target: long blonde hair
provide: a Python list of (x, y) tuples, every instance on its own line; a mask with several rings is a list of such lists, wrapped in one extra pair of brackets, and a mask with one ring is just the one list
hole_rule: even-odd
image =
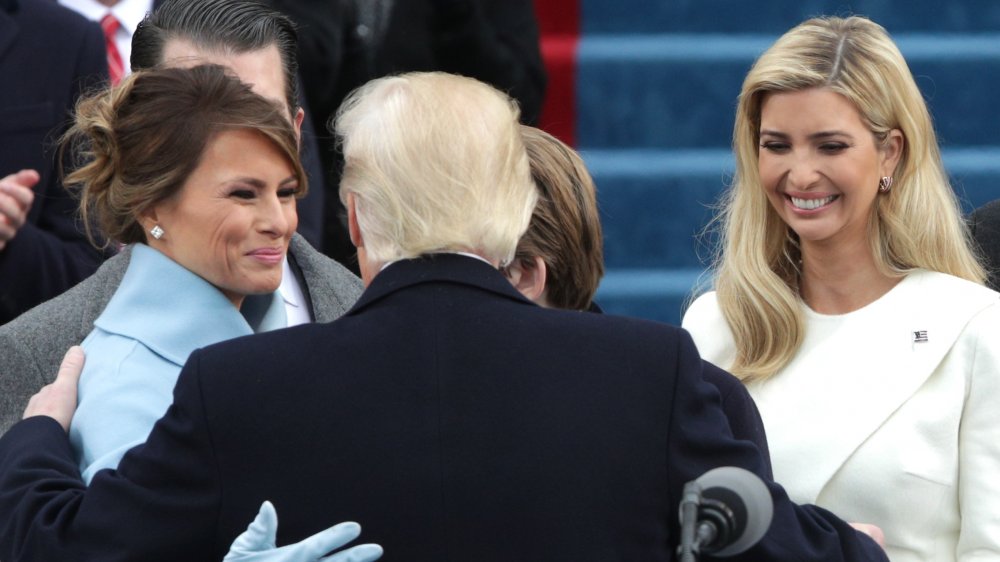
[(735, 121), (733, 143), (736, 160), (736, 176), (722, 203), (720, 247), (715, 259), (717, 300), (735, 338), (736, 352), (732, 372), (745, 381), (764, 379), (778, 372), (790, 361), (802, 343), (804, 328), (798, 286), (800, 255), (797, 238), (770, 205), (760, 180), (758, 162), (761, 103), (767, 93), (822, 88), (841, 94), (853, 103), (880, 145), (892, 129), (901, 130), (904, 140), (902, 155), (895, 169), (892, 191), (877, 198), (869, 222), (869, 239), (876, 266), (883, 275), (900, 277), (919, 267), (983, 283), (985, 272), (974, 255), (958, 204), (944, 170), (929, 112), (901, 53), (881, 26), (863, 17), (809, 19), (785, 34), (756, 61), (743, 83)]

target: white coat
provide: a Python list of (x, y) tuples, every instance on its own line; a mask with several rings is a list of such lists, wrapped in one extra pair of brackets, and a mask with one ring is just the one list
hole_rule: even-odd
[[(797, 503), (815, 503), (850, 521), (876, 524), (883, 529), (891, 561), (1000, 560), (1000, 299), (994, 291), (949, 275), (917, 270), (877, 301), (857, 311), (837, 316), (820, 315), (804, 307), (807, 335), (793, 360), (777, 375), (748, 387), (762, 414), (772, 454), (775, 477)], [(715, 293), (707, 293), (694, 302), (683, 319), (704, 358), (728, 369), (735, 356), (734, 340), (718, 306)]]

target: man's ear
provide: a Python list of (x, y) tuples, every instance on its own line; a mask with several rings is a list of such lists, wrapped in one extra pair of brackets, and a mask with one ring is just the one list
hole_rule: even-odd
[(358, 223), (356, 207), (356, 200), (353, 193), (347, 193), (347, 198), (346, 205), (348, 217), (349, 236), (352, 244), (357, 248), (364, 248), (364, 240)]
[(369, 261), (362, 232), (359, 225), (357, 210), (357, 201), (353, 193), (347, 193), (346, 201), (346, 205), (348, 216), (348, 224), (349, 234), (351, 241), (357, 249), (357, 256), (360, 274), (363, 282), (366, 287), (371, 283), (374, 278), (381, 270), (383, 264)]
[(537, 256), (530, 259), (515, 259), (511, 265), (506, 268), (508, 279), (512, 285), (523, 295), (530, 300), (541, 306), (546, 306), (545, 295), (547, 268), (542, 258)]

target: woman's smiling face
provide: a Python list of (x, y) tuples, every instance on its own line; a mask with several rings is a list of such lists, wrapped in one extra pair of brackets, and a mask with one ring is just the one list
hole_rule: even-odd
[(804, 250), (812, 243), (853, 244), (865, 239), (872, 208), (878, 195), (880, 177), (892, 175), (902, 147), (902, 134), (897, 130), (891, 131), (884, 146), (880, 146), (853, 104), (842, 95), (822, 88), (813, 88), (799, 91), (770, 93), (762, 101), (759, 156), (758, 161), (761, 181), (772, 206), (787, 225), (798, 234)]
[(290, 239), (297, 226), (295, 194), (300, 190), (294, 169), (282, 151), (262, 134), (252, 130), (234, 129), (215, 134), (208, 143), (199, 163), (178, 193), (155, 207), (147, 218), (160, 226), (165, 233), (160, 240), (148, 236), (148, 244), (217, 287), (238, 307), (246, 295), (272, 292), (280, 286), (283, 263)]

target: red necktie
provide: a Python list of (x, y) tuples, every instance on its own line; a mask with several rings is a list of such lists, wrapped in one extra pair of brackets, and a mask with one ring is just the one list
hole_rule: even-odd
[(111, 84), (116, 85), (120, 82), (124, 75), (124, 67), (122, 58), (114, 39), (116, 33), (120, 26), (120, 22), (111, 13), (107, 13), (100, 21), (101, 26), (105, 35), (106, 43), (107, 59)]

